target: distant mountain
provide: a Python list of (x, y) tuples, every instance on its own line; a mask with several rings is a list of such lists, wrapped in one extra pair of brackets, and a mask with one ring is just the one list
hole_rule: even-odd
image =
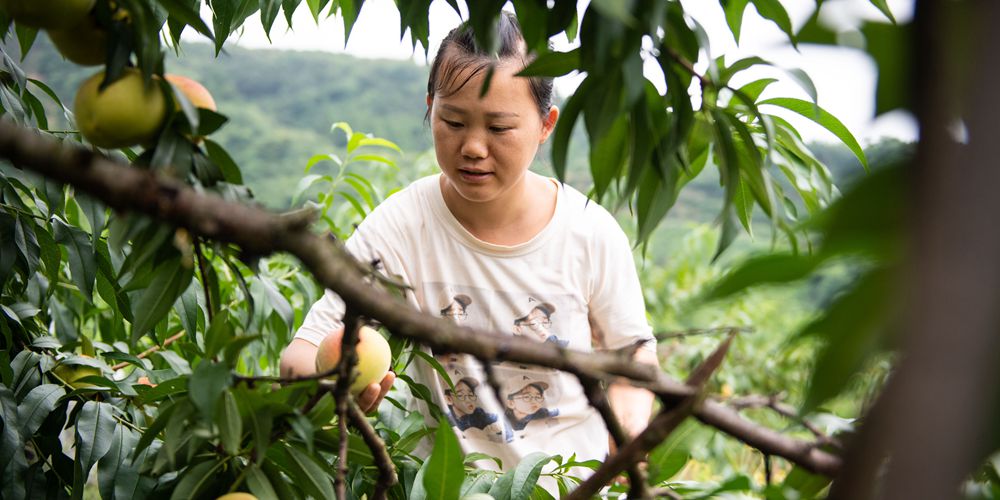
[[(351, 56), (331, 53), (228, 48), (216, 58), (212, 46), (200, 43), (186, 43), (180, 58), (167, 57), (166, 71), (192, 77), (207, 87), (216, 99), (220, 112), (232, 119), (212, 137), (226, 148), (242, 168), (245, 181), (264, 204), (273, 208), (286, 208), (309, 158), (315, 154), (333, 152), (336, 146), (344, 146), (342, 136), (328, 132), (332, 123), (346, 121), (357, 131), (366, 132), (395, 141), (407, 154), (417, 154), (431, 147), (430, 133), (424, 125), (427, 69), (412, 62), (359, 59)], [(46, 37), (41, 35), (23, 63), (24, 70), (48, 83), (69, 108), (80, 82), (98, 69), (79, 67), (63, 59), (52, 48)]]

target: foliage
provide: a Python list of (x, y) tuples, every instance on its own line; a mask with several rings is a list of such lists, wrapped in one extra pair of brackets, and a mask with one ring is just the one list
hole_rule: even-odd
[[(0, 412), (2, 497), (81, 496), (94, 477), (101, 498), (207, 497), (246, 489), (261, 498), (332, 498), (338, 460), (347, 459), (346, 490), (355, 498), (373, 493), (377, 476), (371, 451), (356, 433), (340, 434), (332, 396), (315, 380), (276, 384), (276, 359), (320, 290), (285, 256), (260, 258), (133, 214), (113, 213), (91, 197), (4, 164), (0, 166)], [(759, 329), (734, 355), (741, 364), (753, 365), (751, 353), (780, 348), (787, 355), (765, 367), (783, 375), (737, 370), (715, 382), (718, 392), (785, 389), (805, 413), (824, 410), (856, 416), (861, 409), (835, 397), (874, 391), (879, 384), (852, 386), (859, 374), (883, 375), (894, 339), (887, 332), (902, 226), (899, 206), (905, 165), (888, 165), (853, 183), (842, 196), (831, 171), (788, 122), (761, 110), (778, 106), (810, 118), (838, 137), (864, 170), (870, 162), (846, 127), (816, 104), (815, 88), (804, 72), (789, 71), (812, 100), (762, 96), (772, 79), (732, 85), (747, 68), (771, 64), (755, 56), (735, 61), (712, 56), (703, 31), (676, 0), (593, 1), (579, 18), (575, 2), (513, 1), (530, 48), (540, 55), (523, 74), (556, 76), (579, 70), (587, 77), (566, 103), (551, 146), (552, 168), (566, 178), (575, 123), (584, 123), (593, 196), (633, 211), (636, 242), (655, 245), (654, 232), (687, 185), (715, 166), (721, 190), (721, 233), (693, 230), (685, 262), (651, 272), (646, 295), (658, 329), (749, 323)], [(534, 455), (500, 473), (477, 467), (493, 457), (462, 456), (455, 437), (440, 420), (436, 426), (409, 409), (430, 391), (405, 376), (405, 367), (420, 355), (398, 339), (393, 340), (394, 367), (402, 382), (372, 422), (400, 476), (391, 498), (452, 498), (481, 491), (497, 498), (548, 498), (573, 488), (581, 471), (599, 465), (561, 456)], [(250, 15), (259, 12), (267, 30), (282, 11), (289, 21), (295, 8), (308, 8), (315, 18), (338, 13), (349, 33), (363, 1), (212, 1), (210, 23), (200, 18), (201, 1), (98, 0), (96, 20), (109, 34), (106, 68), (111, 80), (135, 65), (150, 82), (170, 64), (165, 48), (181, 53), (181, 33), (193, 29), (212, 43), (217, 56)], [(296, 196), (313, 197), (325, 229), (340, 237), (406, 180), (396, 175), (399, 146), (338, 121), (330, 131), (346, 140), (308, 160)], [(175, 94), (178, 105), (154, 144), (107, 154), (123, 157), (137, 166), (232, 200), (252, 202), (239, 163), (218, 140), (228, 121), (267, 120), (234, 106), (229, 115), (195, 109)], [(786, 467), (780, 482), (760, 478), (744, 454), (730, 468), (689, 479), (707, 458), (701, 443), (725, 456), (716, 436), (688, 422), (650, 455), (651, 482), (695, 499), (739, 491), (776, 499), (820, 495), (828, 480)], [(0, 102), (5, 118), (69, 140), (80, 140), (60, 93), (22, 67), (5, 43)], [(879, 111), (910, 104), (905, 95), (893, 92), (908, 62), (892, 58), (910, 34), (880, 1), (872, 1), (891, 23), (868, 21), (860, 27), (880, 68)], [(737, 41), (748, 4), (786, 33), (791, 43), (834, 43), (836, 33), (818, 23), (818, 12), (797, 32), (780, 2), (768, 0), (721, 1)], [(737, 295), (755, 285), (813, 280), (814, 303), (803, 301), (799, 292), (743, 296), (722, 315), (708, 320), (679, 313), (685, 297), (718, 299)], [(709, 287), (740, 229), (753, 233), (755, 213), (769, 221), (774, 252), (755, 256)], [(286, 77), (276, 81), (231, 74), (232, 84), (250, 95), (316, 89)], [(403, 32), (428, 47), (427, 2), (399, 2)], [(491, 26), (504, 2), (468, 2), (465, 9), (484, 46), (493, 45)], [(4, 13), (5, 40), (16, 41), (22, 58), (30, 57), (38, 30), (15, 24)], [(667, 342), (664, 353), (695, 361), (671, 365), (679, 377), (698, 359), (698, 348)], [(641, 75), (644, 53), (657, 63), (668, 86), (663, 94)], [(550, 52), (546, 41), (561, 32), (581, 45), (566, 53)], [(975, 488), (996, 487), (996, 470), (991, 461), (975, 476)], [(75, 366), (99, 370), (75, 386), (59, 374)], [(791, 340), (769, 332), (800, 330)], [(192, 131), (208, 137), (202, 144), (191, 140)], [(608, 496), (623, 494), (623, 486), (612, 486)], [(812, 359), (808, 373), (797, 366)], [(432, 453), (422, 458), (433, 435)]]

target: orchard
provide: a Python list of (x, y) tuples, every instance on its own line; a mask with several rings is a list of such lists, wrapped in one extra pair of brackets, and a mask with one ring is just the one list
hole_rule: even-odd
[[(658, 332), (661, 371), (631, 361), (632, 350), (584, 352), (499, 331), (468, 328), (410, 307), (407, 283), (349, 255), (341, 240), (400, 183), (376, 176), (377, 168), (403, 170), (394, 142), (334, 122), (340, 150), (310, 159), (296, 208), (279, 214), (261, 209), (217, 133), (241, 115), (203, 83), (174, 71), (165, 53), (181, 54), (194, 33), (221, 54), (254, 15), (269, 33), (277, 18), (303, 9), (351, 34), (365, 2), (341, 0), (0, 0), (3, 35), (0, 95), (0, 498), (334, 498), (453, 499), (618, 498), (1000, 498), (999, 390), (1000, 233), (990, 225), (1000, 206), (995, 119), (1000, 74), (991, 60), (1000, 48), (1000, 4), (987, 0), (919, 1), (905, 20), (886, 0), (861, 1), (874, 13), (848, 26), (828, 22), (833, 2), (808, 2), (810, 15), (793, 23), (788, 1), (719, 0), (734, 41), (755, 37), (743, 17), (758, 16), (783, 34), (789, 45), (838, 47), (864, 54), (877, 70), (876, 114), (910, 113), (920, 127), (915, 155), (875, 166), (850, 130), (817, 102), (816, 86), (804, 72), (752, 56), (737, 59), (713, 53), (704, 29), (680, 0), (591, 1), (537, 0), (446, 2), (473, 27), (481, 47), (495, 47), (493, 27), (504, 9), (515, 14), (534, 59), (520, 75), (558, 77), (576, 72), (582, 83), (565, 99), (546, 153), (554, 177), (565, 180), (571, 168), (571, 145), (585, 139), (589, 195), (624, 221), (640, 257), (684, 192), (706, 175), (717, 175), (721, 208), (707, 254), (724, 272), (692, 291), (682, 286), (703, 276), (652, 268), (640, 270), (647, 304), (669, 303), (688, 291), (709, 306), (744, 299), (756, 291), (821, 281), (835, 267), (850, 277), (799, 328), (781, 332), (781, 352), (749, 351), (755, 324), (702, 324), (681, 333)], [(418, 364), (446, 372), (432, 352), (467, 353), (483, 364), (502, 361), (560, 370), (578, 379), (616, 445), (605, 460), (581, 461), (552, 449), (509, 464), (493, 456), (462, 455), (458, 437), (428, 388), (407, 375)], [(343, 298), (345, 330), (320, 344), (315, 375), (280, 376), (279, 356), (325, 289)], [(859, 181), (842, 186), (788, 118), (790, 113), (812, 121), (837, 140), (859, 165)], [(630, 436), (609, 408), (606, 387), (624, 381), (656, 394), (655, 414), (642, 432)], [(86, 66), (91, 75), (69, 96), (24, 69), (46, 35), (67, 64)], [(402, 31), (418, 47), (429, 48), (429, 1), (397, 2)], [(794, 386), (770, 387), (764, 368), (802, 342), (810, 345)], [(364, 413), (352, 395), (391, 371), (398, 378), (377, 411)], [(802, 89), (806, 99), (769, 92), (776, 79), (747, 76), (773, 68)], [(756, 232), (771, 244), (754, 255), (730, 258), (733, 247)], [(666, 85), (657, 88), (642, 70), (652, 64)], [(677, 346), (689, 338), (705, 339), (697, 353)], [(309, 171), (321, 161), (336, 167), (331, 175)], [(726, 373), (750, 373), (761, 388)], [(551, 48), (556, 37), (573, 43), (566, 51)], [(499, 384), (484, 384), (479, 393), (500, 392)]]

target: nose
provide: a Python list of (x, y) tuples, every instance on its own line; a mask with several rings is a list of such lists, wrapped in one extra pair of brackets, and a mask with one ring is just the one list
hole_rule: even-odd
[(460, 154), (469, 159), (485, 159), (488, 155), (488, 148), (485, 139), (479, 134), (472, 132), (464, 136)]

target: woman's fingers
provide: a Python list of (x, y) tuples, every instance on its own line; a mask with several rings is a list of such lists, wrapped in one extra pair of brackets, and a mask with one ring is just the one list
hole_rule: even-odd
[(376, 410), (381, 402), (392, 386), (396, 377), (394, 373), (389, 371), (380, 383), (372, 383), (363, 391), (358, 395), (357, 400), (359, 406), (363, 412), (370, 413)]

